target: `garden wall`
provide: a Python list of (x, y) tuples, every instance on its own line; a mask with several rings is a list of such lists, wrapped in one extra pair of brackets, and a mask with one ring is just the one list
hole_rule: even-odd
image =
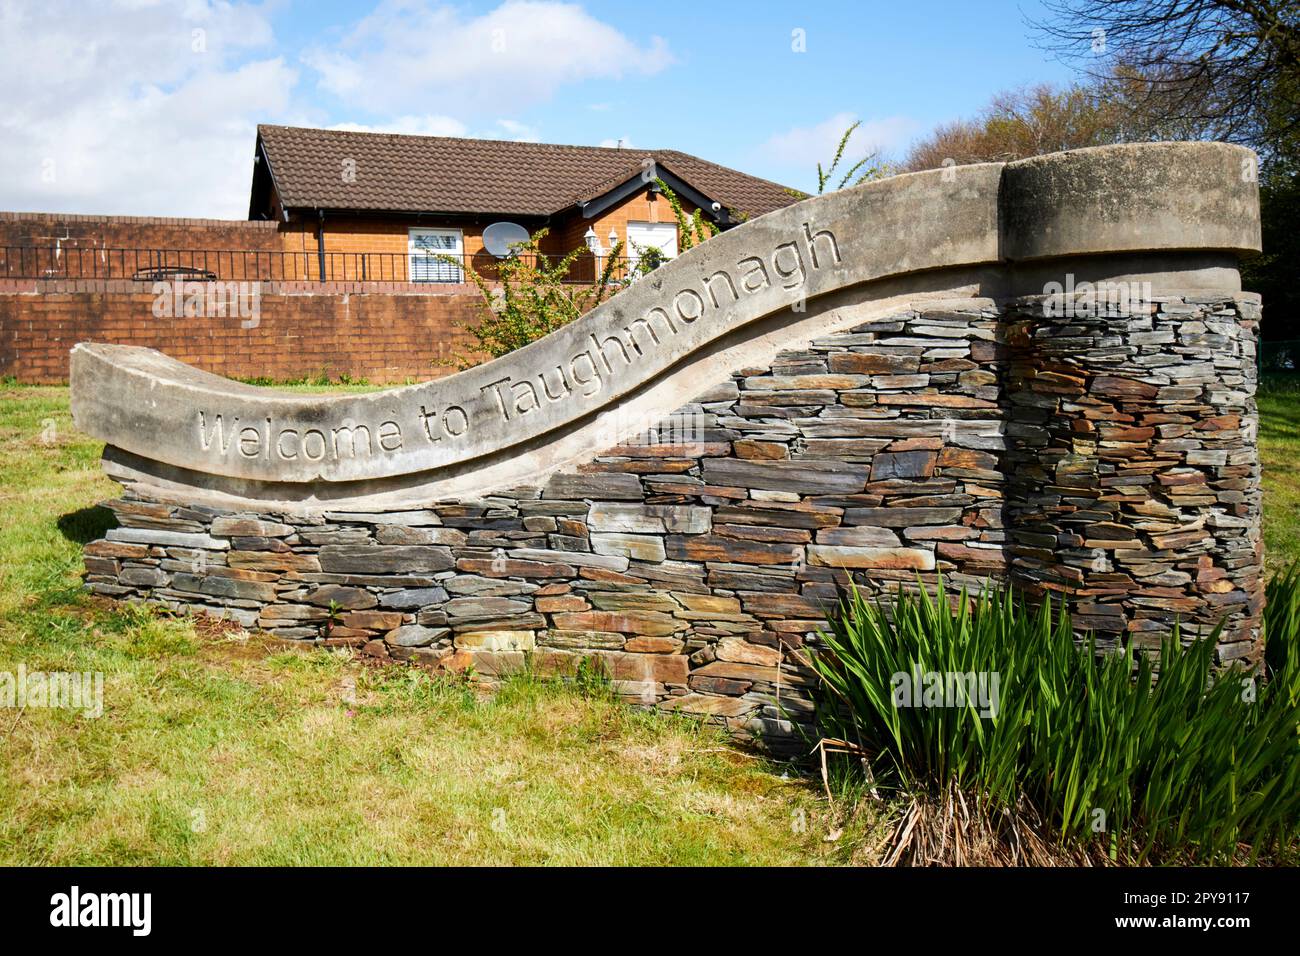
[[(178, 301), (174, 286), (168, 286), (164, 315), (154, 314), (160, 298), (153, 283), (118, 280), (0, 280), (0, 376), (13, 376), (25, 384), (55, 384), (68, 382), (70, 349), (79, 342), (113, 343), (154, 348), (190, 365), (228, 377), (282, 381), (318, 377), (365, 379), (376, 384), (426, 380), (453, 372), (455, 357), (472, 352), (472, 339), (463, 328), (481, 322), (483, 298), (473, 286), (428, 287), (394, 283), (297, 283), (263, 282), (254, 287), (243, 283), (230, 295), (221, 283), (182, 283)], [(202, 306), (186, 310), (197, 289)]]
[[(1257, 302), (1247, 295), (1162, 296), (1136, 313), (1062, 322), (1044, 315), (1042, 299), (964, 300), (920, 306), (781, 352), (769, 366), (738, 371), (650, 430), (534, 487), (521, 487), (390, 513), (237, 513), (128, 498), (110, 503), (121, 526), (86, 547), (87, 583), (98, 594), (160, 601), (180, 611), (218, 613), (285, 638), (357, 646), (369, 654), (494, 677), (530, 660), (542, 673), (572, 675), (584, 660), (611, 675), (619, 692), (646, 704), (717, 718), (743, 734), (790, 735), (790, 718), (811, 713), (811, 676), (798, 657), (851, 579), (877, 593), (942, 572), (957, 587), (1010, 577), (1034, 592), (1070, 595), (1080, 622), (1106, 644), (1125, 640), (1155, 648), (1176, 617), (1205, 633), (1223, 621), (1220, 660), (1258, 652), (1260, 490), (1251, 442)], [(1081, 347), (1047, 359), (1031, 344), (1065, 337), (1115, 343), (1128, 358), (1098, 375)], [(1174, 356), (1180, 361), (1149, 386), (1126, 375)], [(1204, 403), (1208, 394), (1228, 396), (1216, 407)]]
[[(0, 248), (7, 254), (16, 249), (44, 250), (54, 247), (76, 250), (103, 249), (159, 249), (163, 250), (220, 249), (277, 252), (285, 247), (276, 222), (172, 217), (115, 216), (51, 213), (0, 212)], [(5, 262), (0, 258), (0, 275)]]
[(353, 644), (370, 654), (493, 679), (528, 663), (545, 674), (602, 670), (633, 701), (725, 722), (737, 732), (787, 742), (813, 707), (804, 656), (850, 581), (873, 592), (932, 583), (940, 572), (960, 586), (1005, 579), (1031, 596), (1061, 595), (1103, 645), (1154, 646), (1180, 622), (1190, 636), (1219, 626), (1218, 660), (1259, 661), (1262, 591), (1255, 367), (1260, 301), (1240, 291), (1236, 255), (1259, 246), (1255, 182), (1240, 176), (1246, 151), (1216, 143), (1090, 149), (1016, 163), (899, 177), (796, 204), (703, 243), (569, 325), (507, 357), (430, 383), (362, 395), (296, 396), (233, 384), (147, 350), (91, 344), (73, 350), (73, 413), (78, 427), (105, 440), (104, 469), (126, 489), (112, 506), (120, 524), (85, 549), (89, 588), (107, 596), (225, 615), (288, 640)]

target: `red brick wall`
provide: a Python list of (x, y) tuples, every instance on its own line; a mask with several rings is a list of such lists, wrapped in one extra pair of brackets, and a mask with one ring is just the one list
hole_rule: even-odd
[[(40, 213), (0, 212), (0, 278), (39, 274), (52, 277), (129, 277), (138, 269), (158, 261), (207, 269), (222, 279), (270, 278), (264, 270), (275, 267), (277, 277), (283, 274), (279, 254), (284, 246), (277, 223), (262, 221), (102, 216)], [(276, 253), (274, 264), (247, 254)], [(234, 251), (238, 255), (213, 256), (215, 250)], [(172, 253), (164, 258), (148, 254), (157, 250)], [(208, 256), (185, 254), (208, 251)]]
[(262, 283), (257, 327), (243, 329), (241, 316), (154, 317), (155, 295), (151, 283), (119, 281), (7, 281), (0, 281), (0, 376), (15, 376), (22, 383), (47, 384), (67, 382), (69, 349), (81, 340), (153, 347), (179, 360), (228, 377), (286, 380), (322, 375), (362, 377), (376, 384), (423, 380), (451, 373), (455, 367), (438, 363), (469, 351), (471, 338), (458, 326), (480, 322), (482, 297), (470, 286), (449, 286), (432, 293), (429, 285), (332, 283), (328, 284)]
[(82, 215), (50, 213), (0, 212), (0, 246), (53, 246), (102, 248), (225, 249), (276, 250), (282, 247), (277, 223), (266, 221)]

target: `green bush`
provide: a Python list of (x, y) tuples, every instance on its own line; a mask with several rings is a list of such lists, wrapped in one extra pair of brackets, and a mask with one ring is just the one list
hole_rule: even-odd
[[(549, 230), (541, 229), (532, 235), (528, 242), (518, 244), (512, 257), (499, 261), (496, 278), (485, 277), (459, 258), (441, 255), (434, 257), (464, 270), (484, 296), (484, 317), (482, 322), (467, 329), (476, 341), (476, 350), (495, 359), (520, 348), (571, 322), (602, 302), (611, 290), (615, 270), (619, 267), (624, 246), (619, 242), (606, 256), (601, 274), (596, 277), (594, 286), (571, 284), (567, 281), (574, 263), (589, 250), (581, 246), (555, 262), (540, 246)], [(460, 356), (456, 362), (463, 368), (479, 364), (476, 356)]]
[[(1157, 677), (1149, 656), (1129, 650), (1098, 655), (1092, 642), (1076, 645), (1068, 612), (1049, 601), (1032, 610), (1007, 589), (988, 589), (976, 596), (946, 593), (941, 580), (937, 595), (900, 593), (891, 601), (870, 602), (855, 590), (847, 594), (810, 660), (826, 692), (818, 713), (823, 734), (857, 743), (870, 757), (878, 786), (895, 786), (914, 799), (963, 793), (993, 815), (1020, 815), (1032, 821), (1045, 841), (1061, 846), (1085, 844), (1092, 853), (1130, 862), (1178, 859), (1215, 862), (1293, 853), (1300, 824), (1300, 706), (1286, 679), (1260, 683), (1240, 670), (1214, 671), (1214, 634), (1183, 647), (1177, 628), (1160, 650)], [(1275, 609), (1274, 619), (1290, 622), (1268, 632), (1287, 676), (1295, 672), (1296, 613)], [(919, 685), (930, 691), (941, 683), (934, 675), (967, 675), (945, 699), (906, 700), (906, 693)]]

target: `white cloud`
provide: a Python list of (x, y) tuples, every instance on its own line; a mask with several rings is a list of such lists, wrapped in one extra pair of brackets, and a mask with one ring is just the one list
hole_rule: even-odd
[(349, 107), (377, 114), (418, 111), (433, 101), (465, 110), (487, 110), (507, 99), (514, 107), (546, 101), (563, 85), (595, 79), (617, 79), (627, 75), (657, 73), (673, 61), (664, 39), (654, 36), (644, 46), (585, 12), (580, 6), (548, 0), (511, 0), (481, 16), (467, 16), (459, 9), (422, 0), (387, 0), (355, 24), (336, 48), (313, 47), (303, 54), (303, 62), (317, 74), (317, 85)]
[(627, 149), (635, 148), (630, 137), (624, 137), (620, 138), (607, 138), (600, 141), (597, 145), (602, 147), (613, 148), (617, 147)]
[(65, 0), (42, 0), (37, 3), (0, 3), (0, 208), (16, 210), (239, 217), (246, 214), (256, 121), (286, 110), (297, 73), (278, 57), (256, 58), (273, 40), (270, 25), (261, 9), (228, 3), (173, 0), (95, 5)]
[(409, 115), (372, 123), (345, 122), (329, 125), (328, 129), (358, 132), (388, 133), (408, 135), (505, 139), (523, 142), (541, 142), (538, 128), (513, 119), (498, 119), (493, 127), (482, 130), (472, 130), (462, 121), (453, 117), (438, 115)]
[(499, 119), (497, 124), (511, 140), (522, 142), (540, 142), (540, 134), (536, 128), (518, 121), (510, 119)]
[(463, 122), (453, 117), (440, 115), (409, 115), (394, 118), (391, 120), (369, 124), (350, 122), (332, 124), (329, 129), (360, 132), (390, 133), (412, 135), (461, 137), (468, 135), (468, 129)]
[[(774, 135), (759, 147), (761, 155), (767, 160), (787, 168), (815, 170), (817, 163), (826, 165), (831, 162), (843, 133), (858, 119), (852, 113), (838, 113), (812, 126), (794, 128)], [(864, 120), (850, 139), (840, 168), (847, 168), (873, 151), (885, 156), (898, 152), (922, 125), (906, 116)]]
[[(280, 54), (266, 8), (237, 0), (0, 0), (0, 209), (36, 211), (241, 218), (246, 214), (257, 122), (279, 122), (439, 136), (477, 136), (539, 142), (542, 131), (519, 117), (529, 103), (549, 98), (561, 85), (656, 73), (672, 62), (664, 41), (655, 37), (630, 38), (572, 3), (512, 0), (480, 15), (430, 0), (388, 0), (355, 24), (340, 42), (315, 47), (299, 61)], [(321, 88), (336, 93), (340, 101), (321, 103)]]

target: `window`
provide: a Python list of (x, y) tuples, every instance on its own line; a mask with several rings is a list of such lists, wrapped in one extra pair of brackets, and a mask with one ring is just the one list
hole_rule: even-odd
[(462, 230), (449, 228), (410, 228), (409, 233), (409, 278), (411, 282), (440, 283), (460, 283), (464, 281), (463, 268), (438, 257), (451, 256), (462, 261), (463, 253)]
[(675, 223), (656, 223), (629, 221), (626, 227), (629, 248), (625, 252), (634, 268), (645, 250), (651, 248), (658, 249), (664, 259), (671, 259), (677, 256), (677, 228)]

